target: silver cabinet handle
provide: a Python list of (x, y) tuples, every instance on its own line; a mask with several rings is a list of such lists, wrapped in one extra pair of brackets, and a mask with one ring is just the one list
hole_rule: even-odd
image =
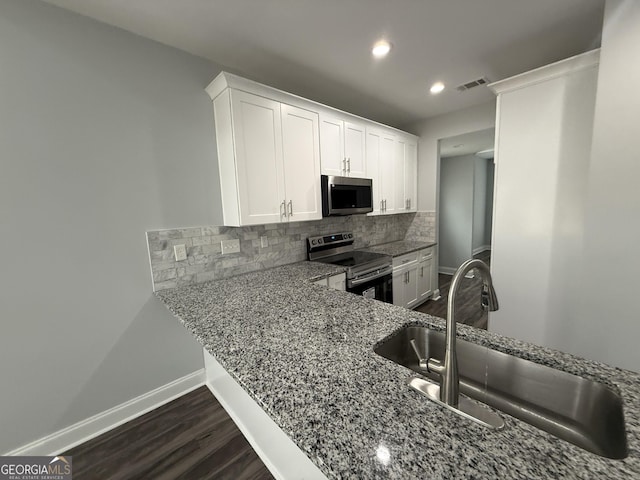
[(386, 213), (387, 207), (387, 201), (385, 198), (384, 203), (384, 210)]
[(282, 219), (282, 217), (286, 218), (286, 202), (284, 199), (280, 205), (280, 213)]
[(289, 216), (293, 216), (292, 200), (290, 200), (288, 205), (289, 207)]
[(347, 173), (350, 173), (351, 160), (350, 157), (347, 157)]
[(421, 267), (421, 271), (420, 276), (422, 277), (424, 276), (424, 272), (422, 271), (424, 271), (424, 267)]
[(343, 159), (343, 166), (342, 170), (344, 174), (345, 173), (347, 172), (347, 159), (345, 156)]
[(408, 201), (409, 209), (411, 209), (411, 198), (409, 198)]
[(405, 207), (407, 210), (410, 209), (410, 200), (408, 199), (406, 199), (405, 203)]
[(383, 210), (384, 201), (382, 200), (380, 200), (380, 210), (381, 212), (385, 210)]

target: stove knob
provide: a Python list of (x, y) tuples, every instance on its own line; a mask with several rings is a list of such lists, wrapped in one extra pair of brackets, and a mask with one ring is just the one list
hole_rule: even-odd
[(348, 234), (348, 238), (353, 238), (353, 234)]
[(318, 244), (322, 244), (323, 242), (323, 240), (322, 239), (318, 239)]
[(317, 241), (315, 239), (311, 241), (312, 245), (316, 245)]

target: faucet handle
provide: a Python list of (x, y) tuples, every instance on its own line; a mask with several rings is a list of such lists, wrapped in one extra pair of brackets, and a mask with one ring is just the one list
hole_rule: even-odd
[(410, 343), (417, 357), (419, 362), (419, 366), (421, 369), (428, 370), (428, 362), (426, 358), (424, 358), (417, 347), (415, 339), (410, 339)]

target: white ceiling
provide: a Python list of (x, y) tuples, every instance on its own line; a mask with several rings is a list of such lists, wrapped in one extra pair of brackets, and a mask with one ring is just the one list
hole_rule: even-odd
[[(595, 48), (599, 46), (604, 0), (228, 0), (43, 0), (48, 2), (214, 61), (230, 71), (293, 93), (395, 126), (402, 126), (415, 121), (488, 101), (494, 97), (485, 86), (461, 93), (454, 90), (457, 85), (485, 76), (492, 82)], [(371, 45), (382, 36), (395, 45), (387, 59), (375, 60), (370, 55)], [(428, 88), (434, 81), (443, 81), (448, 87), (438, 96), (428, 95)]]

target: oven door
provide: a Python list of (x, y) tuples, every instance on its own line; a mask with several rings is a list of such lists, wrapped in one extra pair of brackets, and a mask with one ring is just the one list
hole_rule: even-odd
[(370, 278), (350, 280), (347, 283), (347, 291), (355, 294), (364, 296), (367, 298), (373, 298), (388, 303), (393, 303), (392, 280), (391, 267), (389, 267), (388, 272), (382, 272), (382, 274), (374, 278)]

